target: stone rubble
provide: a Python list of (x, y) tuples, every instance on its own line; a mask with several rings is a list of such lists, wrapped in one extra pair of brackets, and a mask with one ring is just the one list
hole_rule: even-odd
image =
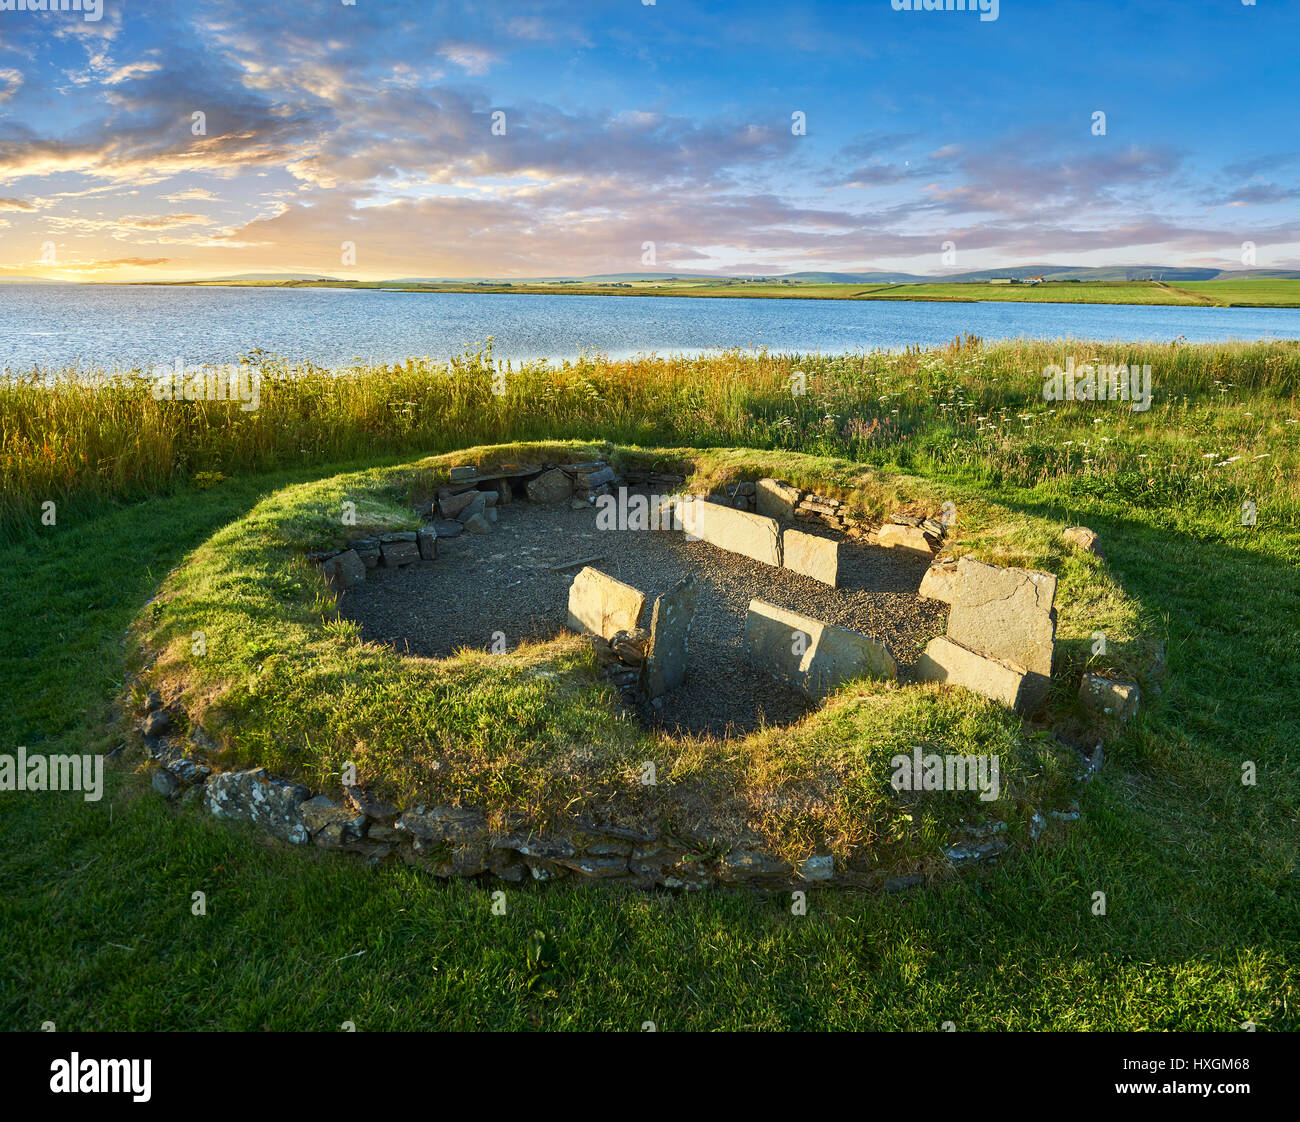
[(1079, 696), (1087, 708), (1103, 716), (1123, 723), (1137, 715), (1140, 702), (1140, 689), (1137, 683), (1108, 679), (1094, 673), (1085, 673), (1082, 679)]
[(1100, 556), (1102, 555), (1098, 535), (1089, 528), (1080, 526), (1066, 528), (1062, 533), (1062, 538), (1066, 543)]
[[(614, 487), (624, 481), (612, 466), (602, 461), (571, 465), (513, 466), (484, 471), (472, 465), (457, 465), (451, 469), (449, 485), (439, 488), (436, 497), (424, 514), (429, 523), (414, 531), (400, 531), (357, 537), (344, 548), (308, 552), (307, 559), (317, 566), (326, 585), (339, 593), (365, 580), (365, 571), (379, 567), (400, 568), (438, 560), (437, 538), (449, 538), (465, 532), (481, 535), (491, 534), (498, 519), (498, 508), (515, 500), (514, 480), (520, 484), (530, 501), (554, 503), (571, 501), (585, 506), (598, 495), (612, 493)], [(680, 475), (634, 472), (635, 479), (677, 485), (684, 480)]]
[(756, 509), (758, 513), (782, 522), (802, 521), (818, 524), (853, 539), (888, 548), (903, 547), (930, 554), (940, 546), (946, 534), (946, 527), (938, 518), (900, 513), (892, 514), (883, 526), (875, 526), (853, 514), (841, 500), (807, 491), (780, 480), (765, 478), (756, 482)]

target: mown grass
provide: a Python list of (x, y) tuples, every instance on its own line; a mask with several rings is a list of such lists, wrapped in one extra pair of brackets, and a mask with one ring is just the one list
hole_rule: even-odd
[[(5, 842), (0, 861), (0, 1023), (11, 1028), (241, 1028), (308, 1029), (515, 1028), (764, 1028), (986, 1029), (1216, 1029), (1297, 1027), (1300, 798), (1300, 654), (1294, 641), (1300, 622), (1293, 470), (1265, 470), (1246, 481), (1259, 502), (1259, 525), (1241, 527), (1232, 472), (1198, 465), (1204, 451), (1233, 455), (1227, 440), (1294, 465), (1294, 357), (1195, 360), (1208, 379), (1191, 379), (1168, 433), (1134, 415), (1138, 437), (1178, 451), (1187, 472), (1146, 493), (1107, 471), (1016, 475), (965, 452), (946, 418), (887, 446), (919, 476), (954, 452), (957, 471), (928, 480), (939, 491), (967, 485), (976, 498), (1044, 519), (1086, 522), (1101, 533), (1118, 586), (1158, 617), (1170, 642), (1164, 697), (1108, 748), (1108, 765), (1081, 797), (1082, 821), (1053, 831), (1049, 843), (977, 877), (959, 877), (901, 897), (811, 892), (808, 916), (792, 916), (789, 897), (739, 892), (639, 896), (564, 884), (507, 889), (508, 914), (493, 917), (488, 885), (440, 882), (410, 869), (371, 870), (342, 859), (267, 846), (256, 834), (165, 806), (127, 766), (111, 769), (106, 801), (87, 805), (75, 795), (3, 795)], [(120, 497), (61, 509), (58, 526), (23, 529), (0, 549), (10, 620), (0, 633), (3, 741), (46, 751), (111, 749), (123, 736), (111, 707), (123, 684), (123, 632), (165, 576), (214, 534), (290, 484), (376, 466), (378, 453), (360, 462), (321, 462), (264, 472), (234, 469), (221, 485), (197, 491), (177, 472), (164, 477), (171, 490), (132, 504)], [(704, 414), (685, 414), (675, 445), (736, 442), (699, 440)], [(981, 384), (952, 369), (953, 386), (969, 401)], [(1082, 429), (1103, 407), (1074, 407), (1069, 423)], [(191, 916), (191, 892), (208, 892), (209, 916)], [(1261, 413), (1262, 427), (1233, 431), (1248, 410)], [(1241, 784), (1244, 761), (1258, 767), (1258, 785)], [(1107, 892), (1107, 915), (1093, 915), (1094, 892)], [(877, 455), (865, 444), (849, 457), (861, 466)]]

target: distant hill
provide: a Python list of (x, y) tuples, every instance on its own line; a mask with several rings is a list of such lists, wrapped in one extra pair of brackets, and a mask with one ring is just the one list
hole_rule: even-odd
[(535, 284), (635, 282), (660, 281), (678, 279), (724, 280), (732, 278), (724, 274), (680, 271), (669, 273), (634, 273), (575, 276), (511, 277), (484, 277), (400, 278), (384, 283), (407, 284)]
[(826, 273), (810, 272), (789, 274), (778, 279), (816, 283), (986, 283), (991, 280), (1007, 278), (1022, 279), (1040, 276), (1046, 281), (1083, 281), (1106, 282), (1159, 280), (1176, 281), (1270, 279), (1300, 279), (1300, 270), (1224, 270), (1197, 267), (1145, 266), (1082, 267), (1051, 265), (1031, 265), (928, 276), (897, 273)]
[(1105, 282), (1154, 280), (1175, 281), (1246, 279), (1300, 279), (1300, 270), (1223, 270), (1211, 268), (1160, 266), (1122, 266), (1084, 267), (1057, 265), (1028, 265), (937, 275), (924, 275), (899, 272), (838, 272), (804, 271), (785, 274), (742, 273), (734, 274), (680, 271), (521, 278), (407, 278), (389, 283), (414, 284), (477, 283), (486, 284), (641, 283), (676, 279), (723, 282), (758, 280), (829, 284), (985, 283), (998, 278), (1024, 279), (1041, 275), (1046, 282), (1071, 280)]
[(325, 275), (307, 273), (248, 273), (209, 279), (202, 283), (240, 283), (261, 281), (266, 282), (289, 282), (296, 281), (334, 282), (340, 279)]
[[(370, 285), (498, 285), (652, 283), (676, 280), (722, 283), (758, 282), (804, 284), (898, 284), (985, 283), (997, 279), (1024, 279), (1041, 276), (1045, 281), (1117, 282), (1159, 280), (1169, 282), (1212, 280), (1300, 279), (1300, 270), (1272, 269), (1223, 270), (1203, 267), (1143, 266), (1116, 266), (1088, 267), (1042, 264), (932, 275), (879, 271), (857, 272), (803, 271), (791, 273), (725, 273), (686, 271), (602, 274), (579, 276), (515, 277), (411, 277), (365, 282)], [(300, 273), (250, 273), (204, 280), (211, 284), (261, 282), (268, 283), (303, 282), (348, 283), (344, 278)], [(28, 283), (46, 283), (37, 278), (0, 278)]]
[(1072, 280), (1106, 282), (1160, 280), (1174, 281), (1211, 280), (1218, 278), (1223, 271), (1209, 268), (1150, 266), (1124, 267), (1081, 267), (1038, 265), (970, 272), (942, 278), (931, 279), (960, 283), (983, 282), (1000, 278), (1023, 279), (1040, 276), (1046, 281), (1061, 281)]

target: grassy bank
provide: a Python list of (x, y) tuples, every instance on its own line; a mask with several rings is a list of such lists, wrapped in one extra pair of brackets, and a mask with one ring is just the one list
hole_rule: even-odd
[[(331, 371), (250, 355), (262, 377), (259, 409), (245, 412), (225, 402), (156, 401), (144, 376), (99, 381), (39, 376), (0, 385), (0, 534), (37, 529), (46, 501), (72, 516), (105, 501), (130, 501), (186, 484), (198, 473), (257, 471), (397, 453), (427, 454), (469, 444), (528, 439), (598, 439), (638, 445), (736, 446), (843, 456), (860, 463), (983, 485), (1013, 483), (1068, 500), (1090, 494), (1170, 510), (1216, 506), (1227, 522), (1244, 501), (1268, 501), (1270, 519), (1295, 527), (1300, 509), (1300, 342), (1219, 345), (1039, 343), (984, 345), (969, 339), (946, 349), (836, 356), (791, 356), (729, 351), (698, 359), (648, 358), (612, 362), (599, 356), (557, 366), (534, 363), (497, 369), (487, 348), (446, 366), (416, 359), (400, 365)], [(1149, 364), (1154, 404), (1137, 413), (1122, 403), (1044, 402), (1043, 369), (1073, 357), (1076, 362)]]
[[(1296, 523), (1297, 347), (1089, 348), (1086, 353), (1152, 362), (1157, 400), (1145, 415), (1105, 404), (1050, 407), (1038, 397), (1039, 371), (1062, 347), (1036, 343), (1017, 352), (972, 347), (889, 358), (796, 360), (728, 355), (698, 363), (580, 364), (536, 384), (527, 412), (493, 413), (488, 370), (470, 365), (438, 382), (419, 366), (328, 381), (320, 371), (284, 381), (282, 409), (230, 419), (210, 407), (164, 406), (133, 390), (4, 390), (6, 541), (0, 545), (11, 624), (0, 630), (1, 733), (6, 749), (108, 751), (125, 738), (113, 704), (123, 685), (124, 631), (172, 570), (283, 489), (478, 441), (577, 436), (647, 444), (750, 445), (797, 469), (790, 450), (843, 457), (852, 467), (897, 466), (934, 488), (962, 492), (1027, 517), (1088, 523), (1102, 535), (1108, 568), (1125, 593), (1159, 618), (1170, 642), (1164, 697), (1107, 750), (1108, 763), (1080, 800), (1083, 816), (1056, 844), (988, 871), (899, 897), (812, 893), (808, 916), (792, 916), (788, 897), (743, 892), (634, 896), (563, 884), (510, 888), (506, 916), (492, 916), (488, 888), (266, 846), (258, 835), (165, 805), (127, 766), (112, 767), (102, 804), (67, 795), (2, 794), (6, 844), (0, 854), (0, 1024), (7, 1028), (132, 1028), (413, 1029), (715, 1028), (1040, 1029), (1297, 1029), (1300, 892), (1296, 839), (1299, 828), (1300, 535)], [(58, 525), (41, 526), (36, 502), (61, 486)], [(449, 387), (483, 385), (475, 406), (448, 410)], [(808, 396), (794, 399), (782, 382), (796, 369), (808, 373)], [(711, 470), (726, 472), (761, 453), (719, 454)], [(199, 470), (224, 470), (230, 479), (202, 488), (191, 481)], [(1241, 496), (1258, 502), (1258, 525), (1241, 526)], [(192, 892), (208, 893), (209, 915), (191, 915)], [(1255, 787), (1240, 782), (1245, 761), (1259, 770)], [(1094, 892), (1107, 893), (1107, 915), (1093, 914)]]

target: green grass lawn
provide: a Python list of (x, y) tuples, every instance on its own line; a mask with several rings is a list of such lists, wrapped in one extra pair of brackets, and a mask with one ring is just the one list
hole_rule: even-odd
[[(61, 1029), (271, 1029), (572, 1028), (746, 1028), (1049, 1029), (1296, 1029), (1300, 955), (1300, 649), (1300, 541), (1294, 489), (1297, 426), (1295, 359), (1277, 348), (1216, 352), (1190, 350), (1166, 369), (1167, 396), (1145, 415), (1080, 404), (1032, 419), (1034, 378), (1022, 392), (1008, 368), (975, 352), (931, 352), (915, 364), (874, 373), (833, 361), (815, 369), (808, 402), (760, 398), (740, 413), (720, 367), (697, 369), (694, 389), (655, 381), (653, 395), (622, 404), (613, 382), (592, 381), (623, 440), (645, 440), (650, 404), (666, 392), (677, 407), (678, 442), (807, 451), (894, 470), (1037, 519), (1086, 523), (1101, 534), (1114, 580), (1156, 618), (1169, 646), (1164, 692), (1108, 749), (1108, 764), (1082, 795), (1082, 820), (997, 867), (896, 896), (810, 891), (807, 916), (791, 915), (789, 895), (739, 891), (638, 895), (561, 882), (545, 886), (442, 882), (409, 868), (373, 869), (334, 855), (277, 848), (257, 833), (164, 804), (127, 761), (112, 767), (104, 802), (87, 805), (76, 795), (2, 795), (6, 842), (0, 860), (0, 1027), (29, 1029), (51, 1020)], [(167, 576), (215, 534), (289, 486), (410, 459), (411, 455), (369, 446), (353, 455), (244, 471), (208, 490), (191, 487), (187, 474), (206, 465), (192, 455), (181, 473), (99, 496), (75, 488), (56, 529), (20, 524), (0, 547), (9, 611), (0, 639), (3, 749), (108, 751), (127, 738), (114, 704), (122, 691), (126, 629)], [(816, 416), (852, 400), (857, 418), (897, 425), (880, 440), (856, 437)], [(1259, 525), (1245, 529), (1236, 516), (1243, 494), (1259, 501)], [(559, 437), (582, 418), (558, 412), (547, 422)], [(507, 914), (492, 915), (490, 892), (505, 889)], [(207, 916), (191, 915), (193, 892), (207, 893)], [(1258, 785), (1241, 784), (1244, 761), (1258, 767)], [(1093, 893), (1106, 892), (1106, 915), (1093, 915)]]

